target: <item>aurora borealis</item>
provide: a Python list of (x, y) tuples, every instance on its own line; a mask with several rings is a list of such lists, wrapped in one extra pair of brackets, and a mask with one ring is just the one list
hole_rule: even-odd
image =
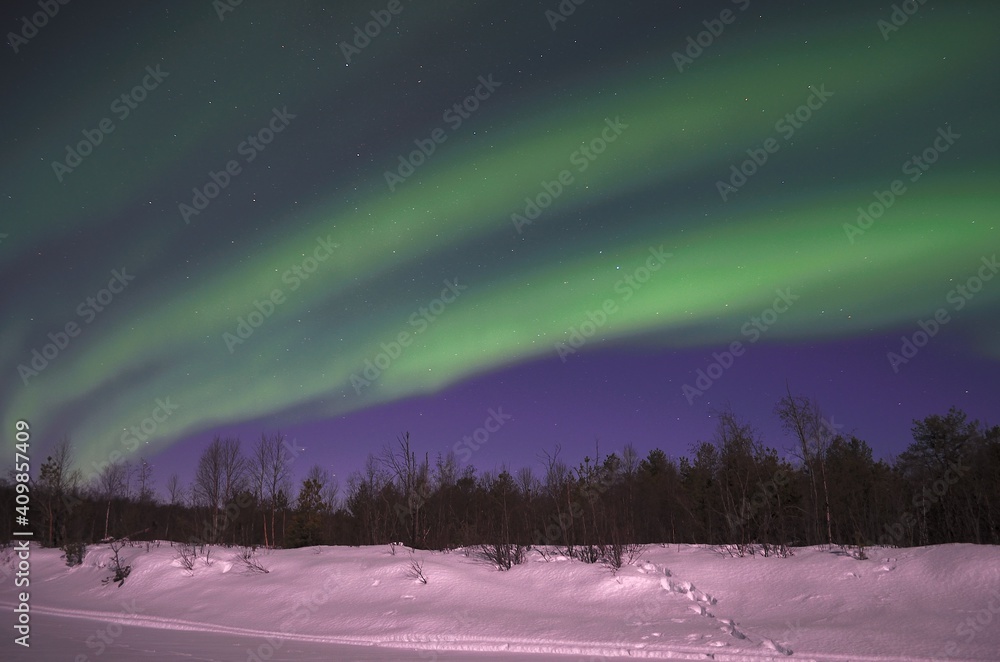
[[(252, 437), (278, 428), (307, 450), (309, 461), (348, 471), (404, 429), (430, 454), (445, 453), (500, 406), (511, 419), (470, 461), (478, 466), (530, 464), (540, 450), (559, 443), (576, 460), (599, 439), (608, 453), (627, 443), (679, 453), (713, 430), (712, 411), (727, 404), (776, 436), (769, 412), (789, 382), (883, 454), (905, 446), (911, 419), (957, 406), (988, 420), (996, 403), (1000, 282), (991, 268), (1000, 245), (995, 70), (999, 9), (989, 2), (951, 3), (838, 3), (818, 8), (769, 3), (517, 2), (221, 2), (68, 4), (4, 55), (5, 133), (0, 178), (3, 329), (0, 344), (3, 429), (24, 418), (46, 444), (69, 435), (85, 467), (119, 450), (190, 468), (190, 453), (218, 432)], [(39, 3), (17, 1), (5, 10), (4, 30), (23, 34)]]

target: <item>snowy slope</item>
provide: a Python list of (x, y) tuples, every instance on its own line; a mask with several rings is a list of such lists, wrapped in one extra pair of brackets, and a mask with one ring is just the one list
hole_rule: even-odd
[[(158, 546), (127, 548), (121, 555), (134, 567), (123, 587), (102, 584), (111, 554), (107, 547), (90, 547), (82, 567), (66, 568), (58, 550), (32, 549), (31, 610), (39, 619), (31, 634), (36, 642), (46, 636), (43, 625), (67, 618), (94, 619), (94, 631), (106, 627), (105, 637), (136, 627), (212, 632), (231, 637), (254, 637), (314, 644), (359, 644), (425, 651), (409, 659), (433, 659), (432, 650), (575, 654), (592, 659), (623, 656), (680, 659), (751, 660), (925, 660), (929, 659), (1000, 660), (1000, 548), (960, 544), (910, 549), (873, 549), (863, 562), (834, 549), (796, 549), (793, 558), (733, 558), (701, 546), (650, 546), (637, 562), (613, 575), (606, 567), (531, 552), (527, 563), (502, 573), (462, 551), (448, 553), (414, 552), (428, 580), (425, 585), (409, 577), (409, 553), (382, 547), (349, 548), (329, 547), (263, 552), (260, 557), (269, 574), (248, 574), (234, 559), (236, 549), (212, 548), (209, 566), (200, 558), (192, 573), (179, 566), (176, 549), (164, 542)], [(94, 640), (67, 651), (66, 659), (101, 659)], [(0, 587), (0, 604), (9, 616), (16, 601), (16, 590), (8, 577)], [(22, 654), (6, 635), (0, 649)], [(283, 659), (280, 648), (270, 659)], [(203, 659), (248, 659), (235, 656)]]

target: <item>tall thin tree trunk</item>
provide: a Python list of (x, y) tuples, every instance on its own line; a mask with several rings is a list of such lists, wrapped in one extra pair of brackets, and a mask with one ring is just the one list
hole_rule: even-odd
[(111, 500), (109, 499), (106, 511), (105, 530), (104, 535), (104, 539), (108, 539), (109, 524), (109, 520), (111, 504)]
[(825, 508), (827, 531), (827, 539), (828, 545), (832, 546), (832, 532), (831, 513), (827, 480), (825, 469), (825, 462), (821, 462), (822, 477), (823, 481), (824, 493)]

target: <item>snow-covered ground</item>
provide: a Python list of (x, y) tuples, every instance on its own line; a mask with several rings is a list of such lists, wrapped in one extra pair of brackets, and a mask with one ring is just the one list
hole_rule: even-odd
[[(35, 640), (29, 651), (15, 651), (12, 657), (4, 655), (5, 660), (33, 660), (37, 662), (98, 660), (105, 662), (157, 661), (182, 659), (198, 661), (291, 660), (298, 662), (410, 662), (414, 660), (437, 660), (441, 662), (566, 662), (569, 658), (562, 655), (544, 654), (481, 653), (465, 651), (424, 651), (291, 640), (275, 640), (253, 635), (236, 635), (216, 632), (188, 631), (125, 626), (113, 645), (101, 650), (97, 630), (106, 628), (108, 624), (98, 624), (90, 620), (38, 614), (36, 624), (47, 636)], [(84, 642), (91, 638), (93, 645), (88, 648)], [(273, 649), (275, 653), (268, 657), (268, 651)]]
[(4, 659), (98, 661), (145, 659), (241, 660), (543, 660), (630, 657), (701, 660), (1000, 660), (1000, 548), (987, 546), (955, 545), (906, 549), (870, 548), (868, 560), (858, 560), (838, 549), (799, 548), (791, 558), (730, 557), (704, 546), (649, 546), (636, 562), (614, 574), (606, 567), (531, 552), (525, 564), (500, 573), (473, 555), (416, 551), (412, 556), (423, 563), (426, 585), (410, 577), (410, 553), (405, 549), (323, 547), (258, 553), (268, 574), (248, 574), (235, 559), (237, 549), (212, 548), (209, 565), (201, 557), (191, 573), (180, 566), (176, 546), (126, 547), (121, 557), (134, 568), (123, 586), (102, 585), (111, 553), (106, 546), (91, 546), (81, 567), (67, 568), (58, 550), (31, 548), (31, 649), (15, 645), (12, 624), (17, 595), (7, 559), (7, 575), (0, 587), (0, 608), (5, 614), (0, 656)]

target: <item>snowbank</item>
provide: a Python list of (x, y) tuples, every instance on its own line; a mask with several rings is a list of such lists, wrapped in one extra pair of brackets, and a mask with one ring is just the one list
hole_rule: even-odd
[[(868, 560), (858, 560), (837, 549), (799, 548), (791, 558), (731, 557), (702, 546), (649, 546), (636, 563), (614, 574), (604, 567), (531, 551), (525, 564), (500, 573), (471, 554), (415, 551), (412, 556), (422, 562), (426, 585), (410, 576), (410, 553), (404, 547), (391, 554), (388, 547), (329, 547), (257, 552), (268, 573), (248, 573), (236, 558), (238, 550), (216, 547), (187, 571), (178, 560), (178, 547), (156, 545), (127, 548), (120, 555), (134, 568), (123, 586), (103, 585), (112, 553), (104, 546), (90, 547), (81, 567), (67, 568), (58, 550), (32, 548), (31, 612), (158, 628), (250, 635), (320, 643), (365, 644), (420, 650), (541, 652), (604, 657), (635, 657), (716, 660), (998, 660), (1000, 655), (1000, 548), (961, 544), (911, 549), (870, 549)], [(0, 588), (0, 603), (9, 614), (19, 592), (8, 578)], [(13, 637), (5, 638), (0, 650), (11, 650)], [(46, 637), (37, 628), (32, 638)]]

